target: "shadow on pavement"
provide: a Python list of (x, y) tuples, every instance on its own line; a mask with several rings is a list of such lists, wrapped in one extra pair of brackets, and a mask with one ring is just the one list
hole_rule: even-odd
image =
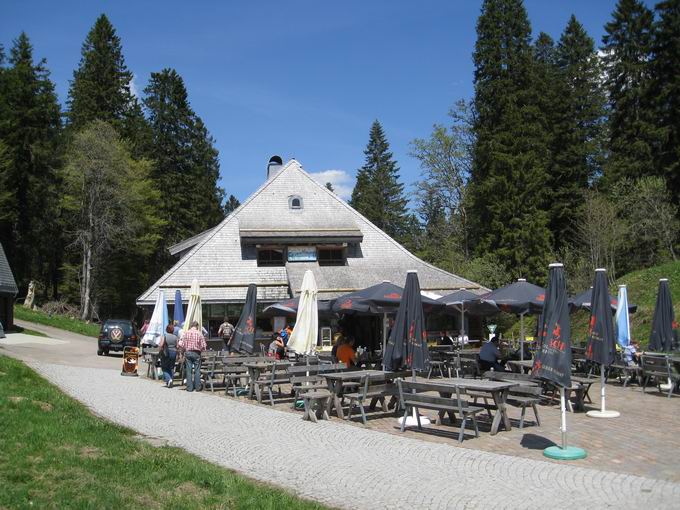
[(542, 450), (548, 447), (557, 445), (553, 441), (541, 436), (534, 434), (524, 434), (521, 440), (520, 445), (524, 448), (535, 450)]

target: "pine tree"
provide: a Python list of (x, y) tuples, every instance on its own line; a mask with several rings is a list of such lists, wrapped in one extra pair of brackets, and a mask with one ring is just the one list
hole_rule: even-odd
[(145, 91), (146, 96), (144, 103), (147, 110), (152, 134), (150, 154), (155, 163), (153, 176), (160, 190), (172, 198), (161, 203), (161, 216), (167, 223), (162, 237), (163, 241), (158, 253), (159, 271), (171, 261), (166, 253), (167, 246), (214, 226), (225, 216), (222, 207), (223, 191), (217, 184), (219, 173), (218, 153), (204, 124), (191, 108), (183, 79), (174, 69), (165, 69), (160, 72), (151, 74), (150, 82)]
[(602, 163), (602, 129), (604, 121), (604, 107), (605, 99), (600, 86), (601, 69), (593, 41), (572, 14), (555, 51), (556, 80), (553, 88), (552, 123), (551, 163), (549, 171), (550, 197), (549, 201), (550, 225), (557, 250), (575, 241), (575, 216), (582, 202), (582, 194), (596, 175)]
[(364, 151), (365, 157), (365, 163), (357, 174), (357, 183), (353, 191), (351, 205), (378, 227), (395, 239), (401, 240), (405, 233), (407, 200), (403, 196), (403, 184), (399, 182), (399, 169), (392, 157), (386, 137), (380, 123), (376, 120), (372, 125), (370, 132), (368, 145)]
[(538, 92), (535, 83), (535, 69), (530, 40), (531, 31), (526, 12), (520, 0), (485, 0), (477, 26), (477, 40), (474, 54), (475, 72), (475, 106), (477, 116), (474, 128), (476, 139), (469, 191), (471, 204), (470, 210), (478, 255), (494, 251), (510, 275), (525, 275), (540, 281), (545, 277), (545, 266), (550, 248), (550, 237), (547, 214), (545, 210), (549, 138), (545, 129), (545, 113), (540, 110)]
[(3, 146), (0, 167), (0, 181), (3, 185), (2, 210), (0, 221), (0, 240), (6, 250), (20, 286), (24, 287), (31, 278), (40, 281), (48, 288), (55, 275), (51, 273), (59, 242), (59, 229), (55, 226), (56, 212), (56, 200), (59, 193), (58, 182), (53, 171), (58, 164), (60, 147), (60, 110), (45, 60), (34, 62), (33, 49), (26, 34), (22, 32), (14, 42), (10, 52), (9, 67), (2, 72), (2, 116), (0, 120), (0, 140)]
[(633, 179), (652, 173), (655, 141), (658, 137), (653, 110), (650, 104), (650, 78), (649, 63), (651, 52), (653, 21), (653, 13), (639, 0), (619, 0), (613, 14), (613, 19), (605, 25), (605, 34), (603, 38), (603, 46), (605, 70), (605, 85), (607, 90), (609, 103), (608, 129), (609, 133), (609, 154), (605, 169), (605, 185), (610, 186), (626, 176)]
[(660, 144), (656, 159), (656, 174), (665, 177), (675, 203), (680, 202), (680, 0), (667, 0), (656, 5), (657, 16), (651, 61), (652, 81), (650, 102), (653, 102), (660, 129)]
[(142, 153), (148, 141), (148, 130), (139, 103), (129, 87), (134, 75), (126, 66), (122, 50), (121, 41), (106, 15), (102, 14), (96, 21), (82, 45), (80, 63), (74, 73), (69, 92), (68, 104), (69, 108), (68, 115), (69, 124), (73, 131), (78, 131), (93, 120), (101, 120), (110, 124), (133, 146), (133, 155)]
[(333, 186), (331, 182), (326, 182), (325, 186), (329, 191), (334, 192), (334, 190)]
[(241, 204), (239, 200), (233, 195), (230, 195), (224, 206), (224, 212), (225, 216), (228, 215), (238, 208)]

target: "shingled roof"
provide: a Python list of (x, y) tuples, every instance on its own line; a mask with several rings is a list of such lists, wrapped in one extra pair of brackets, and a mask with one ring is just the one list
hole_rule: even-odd
[(0, 243), (0, 295), (10, 296), (14, 297), (18, 293), (18, 289), (15, 280), (2, 246)]
[[(333, 297), (387, 280), (402, 286), (408, 270), (417, 269), (422, 289), (446, 295), (461, 288), (484, 293), (489, 290), (478, 284), (437, 268), (417, 258), (305, 172), (296, 160), (290, 160), (276, 175), (266, 182), (238, 208), (213, 229), (202, 234), (199, 242), (164, 275), (137, 299), (139, 305), (154, 304), (158, 289), (163, 289), (168, 297), (180, 288), (185, 298), (193, 277), (199, 280), (203, 302), (237, 302), (245, 300), (248, 283), (255, 283), (258, 287), (258, 300), (265, 302), (279, 301), (298, 294), (305, 270), (311, 269), (315, 275), (320, 298)], [(317, 262), (288, 262), (284, 267), (258, 267), (256, 244), (278, 239), (289, 243), (292, 238), (333, 240), (337, 242), (345, 239), (355, 246), (348, 255), (346, 266), (319, 266)], [(301, 197), (302, 209), (291, 209), (289, 202), (290, 197)]]

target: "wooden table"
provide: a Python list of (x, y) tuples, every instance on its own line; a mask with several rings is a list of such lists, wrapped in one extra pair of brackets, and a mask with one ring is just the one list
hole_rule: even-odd
[(479, 379), (453, 378), (451, 379), (444, 379), (433, 382), (428, 381), (427, 384), (433, 386), (433, 391), (439, 392), (441, 396), (449, 398), (454, 394), (456, 385), (461, 390), (490, 394), (493, 398), (496, 409), (492, 419), (491, 435), (497, 434), (499, 428), (502, 420), (505, 430), (511, 431), (511, 424), (507, 412), (506, 401), (510, 389), (519, 385), (515, 382), (508, 382)]
[(275, 363), (277, 367), (291, 366), (292, 362), (280, 360), (276, 360), (272, 358), (271, 360), (267, 360), (254, 362), (247, 362), (242, 364), (248, 369), (249, 382), (248, 389), (248, 398), (252, 400), (254, 393), (254, 382), (258, 380), (263, 370), (273, 366)]
[(533, 360), (507, 360), (506, 365), (512, 368), (516, 368), (518, 373), (528, 373), (532, 370), (533, 366)]
[(158, 380), (157, 367), (158, 361), (160, 357), (160, 348), (145, 348), (144, 351), (144, 356), (148, 355), (151, 361), (144, 359), (147, 363), (147, 378), (151, 370), (151, 379)]
[(395, 372), (376, 370), (353, 370), (351, 371), (340, 372), (325, 374), (320, 374), (326, 379), (327, 385), (332, 397), (329, 401), (327, 411), (329, 416), (334, 407), (336, 409), (336, 413), (339, 418), (344, 419), (344, 414), (341, 403), (343, 388), (349, 383), (357, 383), (365, 376), (374, 381), (392, 381), (397, 378), (407, 376), (410, 372), (399, 371)]

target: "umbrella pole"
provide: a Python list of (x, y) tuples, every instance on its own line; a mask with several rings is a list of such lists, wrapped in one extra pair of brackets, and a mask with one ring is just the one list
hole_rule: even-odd
[(567, 445), (566, 405), (565, 392), (564, 387), (560, 387), (561, 424), (561, 446), (556, 445), (544, 449), (543, 453), (546, 457), (557, 460), (574, 460), (586, 458), (587, 454), (584, 449)]
[(601, 364), (600, 368), (601, 374), (600, 373), (601, 391), (601, 410), (595, 410), (589, 411), (585, 414), (590, 417), (601, 418), (611, 418), (620, 417), (620, 412), (611, 410), (606, 410), (606, 394), (605, 371), (605, 366)]
[(461, 326), (460, 330), (461, 334), (460, 339), (460, 343), (461, 347), (462, 347), (464, 336), (465, 338), (465, 333), (464, 312), (464, 306), (465, 305), (461, 304)]
[(524, 345), (525, 339), (524, 318), (524, 313), (520, 313), (520, 357), (521, 361), (524, 361)]
[(387, 313), (383, 312), (382, 331), (382, 353), (383, 361), (382, 363), (383, 371), (385, 371), (385, 357), (387, 338)]

